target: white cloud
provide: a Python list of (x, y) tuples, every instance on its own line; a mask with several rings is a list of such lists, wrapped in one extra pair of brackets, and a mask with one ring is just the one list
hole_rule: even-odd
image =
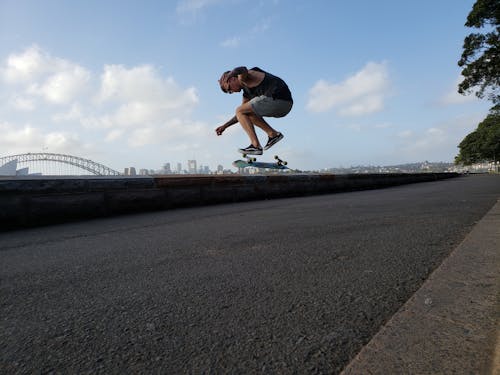
[(181, 89), (173, 78), (163, 79), (151, 65), (145, 65), (128, 69), (121, 65), (109, 65), (104, 67), (104, 72), (101, 77), (101, 86), (100, 93), (98, 98), (100, 102), (114, 101), (135, 105), (133, 111), (140, 110), (141, 105), (156, 107), (160, 107), (167, 110), (179, 110), (186, 109), (189, 113), (199, 100), (195, 88)]
[(35, 45), (18, 54), (11, 54), (7, 59), (4, 67), (0, 71), (3, 80), (11, 84), (15, 84), (32, 81), (37, 79), (42, 75), (51, 71), (52, 67), (51, 62), (51, 58), (37, 46)]
[(161, 142), (166, 142), (186, 137), (206, 134), (193, 134), (192, 130), (196, 128), (190, 119), (190, 114), (198, 103), (199, 99), (195, 88), (182, 88), (171, 78), (163, 79), (152, 66), (146, 65), (128, 69), (120, 65), (109, 65), (104, 68), (104, 72), (101, 77), (101, 85), (97, 100), (100, 106), (104, 107), (104, 112), (99, 114), (82, 118), (82, 122), (86, 127), (107, 129), (106, 140), (109, 142), (125, 138), (131, 147), (140, 147)]
[(40, 85), (35, 85), (29, 88), (28, 92), (43, 97), (48, 102), (56, 104), (63, 104), (70, 103), (84, 91), (90, 79), (90, 73), (84, 69), (78, 66), (66, 66), (65, 70), (54, 74), (50, 76)]
[(260, 21), (255, 25), (251, 31), (252, 34), (260, 34), (266, 32), (270, 27), (272, 23), (271, 17), (270, 19), (269, 17)]
[(359, 116), (377, 112), (383, 109), (385, 99), (388, 94), (389, 84), (389, 75), (386, 63), (377, 63), (369, 62), (363, 69), (339, 83), (330, 83), (324, 80), (320, 80), (309, 90), (309, 99), (307, 105), (308, 110), (316, 113), (329, 111), (336, 108), (339, 114), (343, 116)]
[(11, 54), (6, 60), (5, 65), (0, 68), (0, 75), (3, 81), (14, 86), (20, 86), (24, 97), (22, 102), (17, 101), (17, 108), (21, 110), (34, 110), (34, 105), (33, 98), (40, 97), (49, 103), (56, 104), (64, 104), (69, 103), (86, 90), (91, 77), (90, 72), (78, 65), (64, 59), (53, 57), (39, 47), (35, 45), (18, 54)]
[(224, 0), (181, 0), (178, 4), (176, 9), (178, 13), (182, 14), (185, 13), (195, 13), (200, 11), (207, 7), (217, 4), (222, 2)]
[(124, 130), (122, 129), (117, 129), (110, 131), (106, 136), (105, 140), (108, 142), (113, 142), (121, 138), (124, 132)]
[(244, 44), (253, 39), (257, 36), (262, 34), (268, 31), (272, 22), (270, 18), (265, 19), (260, 21), (249, 31), (243, 34), (229, 37), (219, 44), (224, 48), (236, 48)]
[(397, 136), (402, 139), (407, 139), (411, 138), (414, 134), (415, 133), (411, 130), (404, 130), (399, 132), (398, 132)]
[[(434, 128), (424, 129), (422, 132), (407, 137), (403, 137), (406, 143), (404, 154), (411, 155), (416, 160), (427, 160), (432, 159), (436, 161), (440, 161), (451, 160), (453, 156), (452, 152), (456, 147), (458, 139), (449, 132), (449, 130)], [(435, 155), (444, 154), (447, 150), (448, 154), (445, 156), (439, 157), (433, 156)]]
[(226, 39), (220, 45), (225, 48), (234, 48), (239, 47), (239, 46), (241, 42), (241, 38), (237, 36)]
[(0, 123), (0, 133), (3, 135), (0, 138), (0, 150), (9, 150), (9, 155), (40, 151), (45, 148), (52, 152), (67, 153), (76, 152), (84, 147), (76, 134), (67, 132), (45, 132), (38, 128), (28, 124), (20, 127), (7, 123)]
[(458, 154), (457, 146), (464, 137), (474, 129), (481, 120), (481, 115), (475, 114), (453, 118), (447, 121), (435, 124), (431, 127), (420, 130), (407, 130), (401, 131), (397, 134), (398, 140), (398, 146), (395, 150), (396, 154), (400, 160), (409, 160), (450, 161)]
[[(204, 123), (180, 119), (171, 119), (157, 126), (145, 126), (132, 131), (128, 140), (128, 144), (132, 147), (142, 147), (147, 145), (151, 145), (163, 143), (170, 148), (177, 148), (180, 144), (188, 142), (193, 148), (195, 143), (207, 138), (209, 136), (213, 135), (213, 130), (208, 128)], [(112, 136), (111, 132), (108, 136)]]
[(78, 104), (73, 104), (69, 110), (65, 112), (59, 113), (57, 113), (52, 116), (52, 120), (56, 122), (73, 121), (79, 121), (82, 117), (82, 109), (80, 105)]
[(374, 128), (379, 129), (384, 129), (391, 128), (393, 124), (385, 122), (387, 123), (381, 123), (374, 125)]
[(365, 97), (361, 97), (356, 101), (352, 103), (348, 104), (343, 108), (339, 108), (338, 113), (343, 116), (361, 116), (366, 114), (373, 113), (380, 111), (383, 107), (383, 97), (375, 95), (370, 95)]
[[(105, 65), (101, 73), (92, 74), (83, 67), (67, 60), (52, 56), (37, 46), (33, 46), (18, 54), (11, 54), (0, 66), (0, 79), (6, 83), (0, 87), (8, 101), (3, 109), (10, 112), (1, 113), (4, 120), (10, 121), (10, 125), (3, 124), (1, 129), (0, 149), (30, 152), (47, 147), (54, 152), (75, 152), (83, 147), (79, 137), (87, 137), (95, 144), (124, 143), (136, 148), (156, 144), (171, 149), (182, 143), (201, 144), (204, 138), (214, 132), (204, 123), (193, 121), (190, 116), (200, 100), (195, 87), (182, 87), (171, 77), (164, 78), (153, 65), (144, 65), (128, 68), (122, 65)], [(19, 111), (31, 116), (32, 125), (14, 125)], [(44, 102), (58, 106), (42, 106)]]
[(226, 3), (229, 1), (235, 1), (233, 0), (182, 0), (177, 3), (176, 11), (178, 22), (185, 25), (191, 25), (195, 23), (200, 19), (204, 19), (209, 8), (213, 6)]
[(449, 89), (438, 101), (438, 103), (445, 106), (452, 105), (461, 104), (478, 100), (473, 91), (467, 95), (463, 95), (458, 93), (458, 86), (463, 80), (464, 78), (461, 74), (455, 81), (455, 82)]
[(19, 111), (28, 112), (35, 110), (35, 105), (34, 100), (31, 99), (21, 95), (13, 97), (9, 101), (9, 106), (14, 109)]

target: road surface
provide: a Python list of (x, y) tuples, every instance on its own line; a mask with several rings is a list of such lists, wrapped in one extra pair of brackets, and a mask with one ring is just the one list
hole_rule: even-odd
[(241, 373), (339, 373), (462, 240), (475, 224), (494, 204), (500, 196), (500, 177), (482, 175), (376, 190), (308, 197), (232, 204), (143, 214), (2, 233), (0, 239), (0, 373)]

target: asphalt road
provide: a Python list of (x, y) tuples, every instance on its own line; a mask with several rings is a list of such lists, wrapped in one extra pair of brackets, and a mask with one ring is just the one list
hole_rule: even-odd
[(0, 374), (26, 373), (194, 373), (338, 373), (417, 289), (500, 197), (500, 176), (471, 176), (378, 190), (289, 199), (243, 203), (144, 214), (4, 233), (0, 233)]

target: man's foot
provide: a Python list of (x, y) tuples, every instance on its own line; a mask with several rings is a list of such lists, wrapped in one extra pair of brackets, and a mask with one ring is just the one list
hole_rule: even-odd
[(282, 139), (284, 138), (283, 134), (282, 133), (278, 133), (277, 135), (273, 137), (269, 137), (268, 141), (265, 147), (264, 146), (264, 150), (267, 150)]
[(251, 145), (246, 148), (238, 149), (239, 152), (243, 154), (256, 155), (262, 155), (263, 153), (263, 152), (262, 148), (253, 146), (254, 145)]

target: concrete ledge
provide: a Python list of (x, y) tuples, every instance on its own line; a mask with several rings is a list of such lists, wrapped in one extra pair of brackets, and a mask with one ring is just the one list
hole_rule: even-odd
[(349, 175), (293, 174), (244, 176), (236, 175), (208, 176), (177, 176), (129, 178), (125, 177), (34, 178), (0, 179), (0, 230), (121, 214), (192, 206), (289, 197), (382, 188), (404, 184), (439, 180), (460, 176), (455, 173), (426, 173), (424, 174), (381, 174)]
[(498, 298), (500, 283), (500, 200), (475, 227), (466, 238), (428, 279), (409, 301), (404, 305), (363, 349), (346, 368), (341, 374), (500, 374), (500, 343), (497, 337), (500, 332), (500, 306)]

